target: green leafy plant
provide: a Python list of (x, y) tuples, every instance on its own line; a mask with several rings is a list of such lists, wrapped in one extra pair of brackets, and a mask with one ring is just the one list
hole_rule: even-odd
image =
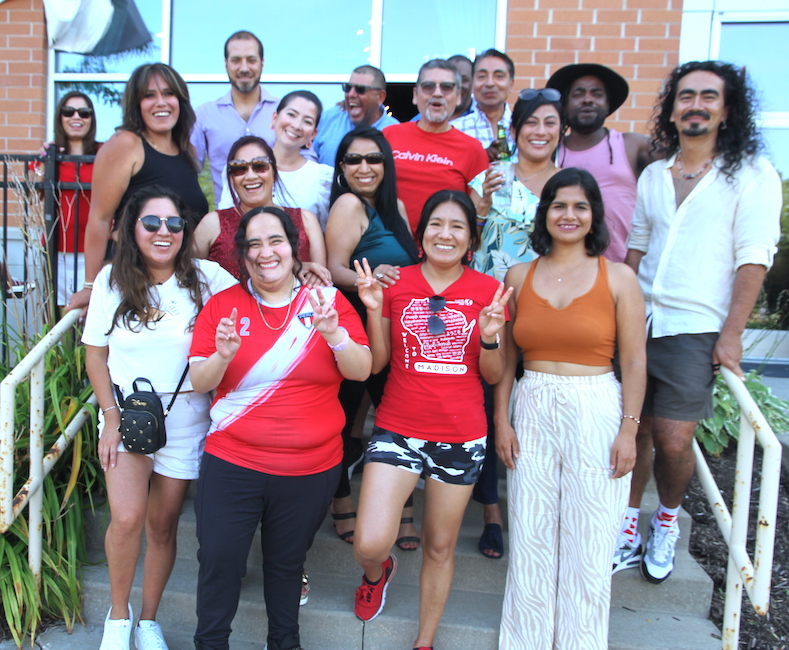
[[(43, 482), (43, 530), (41, 584), (39, 589), (28, 565), (29, 534), (26, 509), (0, 539), (0, 615), (17, 645), (21, 645), (26, 634), (33, 639), (43, 618), (62, 618), (69, 629), (80, 619), (81, 595), (80, 565), (87, 561), (83, 516), (84, 498), (92, 508), (92, 495), (103, 488), (103, 475), (96, 459), (96, 411), (88, 404), (91, 416)], [(76, 337), (66, 336), (45, 356), (45, 396), (44, 449), (48, 450), (92, 393), (84, 372), (84, 349), (77, 344)], [(29, 384), (25, 382), (17, 388), (15, 404), (15, 424), (14, 489), (18, 491), (28, 475), (30, 439), (29, 432)], [(17, 359), (22, 358), (29, 348), (21, 343), (15, 352)]]
[[(725, 449), (731, 440), (739, 440), (740, 409), (736, 399), (732, 394), (721, 374), (717, 376), (713, 390), (713, 417), (699, 422), (695, 434), (699, 443), (708, 454), (717, 456)], [(773, 431), (777, 433), (789, 430), (789, 403), (773, 395), (769, 387), (765, 385), (757, 371), (753, 370), (746, 374), (745, 385)]]

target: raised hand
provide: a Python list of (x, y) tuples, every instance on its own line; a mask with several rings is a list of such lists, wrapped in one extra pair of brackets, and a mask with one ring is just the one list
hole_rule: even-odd
[(216, 329), (215, 344), (217, 354), (223, 359), (229, 361), (233, 359), (241, 344), (241, 339), (236, 329), (237, 311), (234, 307), (229, 317), (220, 319)]
[(331, 302), (327, 301), (321, 289), (317, 288), (314, 296), (312, 291), (308, 292), (307, 297), (313, 309), (313, 326), (315, 330), (324, 335), (330, 335), (337, 331), (339, 324), (339, 317), (337, 311)]
[(360, 299), (368, 310), (375, 311), (381, 308), (383, 301), (383, 286), (374, 275), (366, 258), (363, 258), (361, 265), (358, 260), (354, 260), (354, 266), (358, 276), (356, 283), (358, 294)]
[(515, 287), (511, 287), (505, 291), (505, 285), (501, 281), (495, 293), (491, 304), (481, 310), (479, 317), (480, 334), (484, 337), (491, 338), (496, 336), (501, 330), (505, 322), (505, 308)]

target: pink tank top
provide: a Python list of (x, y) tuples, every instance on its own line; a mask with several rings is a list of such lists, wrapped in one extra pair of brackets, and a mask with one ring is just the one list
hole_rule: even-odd
[[(220, 233), (209, 249), (208, 259), (217, 263), (238, 279), (240, 275), (235, 240), (236, 233), (242, 217), (241, 213), (234, 207), (230, 208), (217, 210), (220, 227)], [(298, 257), (303, 262), (310, 262), (309, 247), (309, 241), (304, 227), (300, 208), (282, 208), (291, 219), (299, 232), (298, 247), (299, 245)]]
[(581, 151), (573, 151), (560, 144), (557, 159), (561, 168), (575, 167), (587, 170), (594, 176), (600, 187), (605, 207), (605, 221), (609, 231), (610, 243), (603, 256), (614, 262), (623, 262), (626, 255), (626, 240), (630, 230), (636, 199), (637, 180), (627, 157), (624, 141), (622, 133), (609, 128), (607, 137), (592, 148)]

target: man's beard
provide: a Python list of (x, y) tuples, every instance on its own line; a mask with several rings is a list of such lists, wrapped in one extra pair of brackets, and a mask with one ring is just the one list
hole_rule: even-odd
[(247, 94), (254, 91), (258, 84), (260, 80), (250, 77), (245, 77), (241, 79), (236, 78), (231, 84), (239, 93)]
[(603, 127), (607, 116), (600, 111), (597, 111), (593, 117), (590, 115), (582, 118), (579, 112), (568, 122), (572, 130), (572, 131), (585, 134), (596, 132)]

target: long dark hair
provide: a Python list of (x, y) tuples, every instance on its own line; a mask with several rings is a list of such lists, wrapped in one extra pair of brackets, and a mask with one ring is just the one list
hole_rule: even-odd
[[(236, 159), (238, 151), (243, 147), (250, 144), (255, 144), (264, 150), (266, 156), (270, 159), (273, 176), (273, 184), (279, 183), (279, 175), (275, 157), (272, 149), (264, 139), (253, 135), (243, 136), (233, 143), (228, 153), (227, 162), (228, 163)], [(240, 208), (240, 201), (233, 185), (233, 178), (230, 172), (229, 165), (226, 168), (227, 181), (230, 193), (236, 208)], [(272, 186), (272, 198), (274, 189)]]
[[(455, 203), (460, 207), (467, 221), (470, 233), (469, 251), (473, 252), (477, 250), (480, 240), (479, 234), (476, 225), (476, 210), (469, 196), (464, 192), (456, 190), (445, 189), (440, 190), (429, 197), (424, 205), (416, 231), (416, 240), (421, 244), (432, 213), (443, 203)], [(468, 265), (470, 261), (464, 256), (460, 262), (464, 265)]]
[(63, 96), (58, 102), (55, 109), (54, 136), (54, 142), (58, 148), (63, 148), (67, 154), (71, 153), (69, 149), (69, 140), (65, 132), (62, 122), (61, 110), (70, 99), (77, 97), (83, 99), (87, 105), (93, 112), (90, 125), (86, 134), (83, 140), (83, 155), (95, 155), (98, 148), (98, 144), (95, 139), (97, 129), (96, 116), (93, 104), (89, 96), (79, 91), (70, 91)]
[(579, 187), (583, 190), (590, 205), (592, 216), (592, 222), (590, 231), (585, 238), (585, 245), (588, 256), (598, 256), (605, 251), (609, 243), (609, 234), (604, 218), (605, 213), (602, 196), (598, 185), (592, 174), (582, 169), (570, 167), (560, 171), (550, 178), (545, 184), (533, 221), (534, 228), (530, 235), (531, 247), (533, 251), (542, 256), (548, 254), (552, 248), (553, 240), (547, 229), (547, 213), (559, 190), (566, 187)]
[(295, 278), (301, 272), (302, 264), (298, 256), (299, 250), (299, 232), (288, 215), (280, 208), (272, 206), (254, 208), (243, 215), (238, 227), (235, 237), (235, 244), (240, 272), (239, 281), (244, 290), (249, 293), (248, 282), (250, 276), (245, 263), (249, 249), (247, 234), (248, 225), (252, 218), (261, 214), (269, 214), (275, 216), (282, 224), (286, 236), (291, 247), (294, 262), (292, 271)]
[(178, 99), (180, 109), (178, 119), (172, 131), (172, 138), (178, 149), (180, 155), (184, 158), (199, 172), (197, 162), (190, 145), (190, 134), (196, 119), (194, 111), (191, 107), (188, 88), (182, 77), (169, 65), (162, 63), (143, 64), (133, 71), (126, 85), (122, 98), (123, 120), (120, 128), (135, 133), (141, 137), (146, 128), (142, 115), (140, 104), (148, 89), (149, 81), (153, 75), (159, 74)]
[(416, 245), (408, 225), (401, 215), (398, 207), (395, 166), (391, 146), (379, 130), (369, 125), (359, 125), (344, 136), (339, 145), (335, 159), (335, 168), (330, 197), (330, 207), (334, 204), (338, 197), (346, 193), (354, 193), (366, 207), (366, 202), (351, 190), (345, 179), (341, 163), (345, 154), (356, 139), (366, 139), (374, 142), (384, 155), (383, 170), (383, 177), (374, 197), (374, 206), (380, 217), (385, 229), (392, 233), (415, 264), (419, 259)]
[(121, 302), (116, 311), (108, 335), (121, 321), (128, 330), (135, 330), (140, 324), (147, 327), (158, 320), (157, 310), (159, 306), (152, 293), (153, 281), (143, 260), (135, 235), (136, 223), (147, 203), (154, 199), (169, 199), (174, 204), (178, 216), (185, 218), (181, 248), (175, 256), (175, 275), (179, 287), (188, 289), (190, 297), (198, 312), (203, 308), (202, 293), (206, 283), (203, 275), (193, 262), (192, 246), (193, 240), (193, 222), (188, 218), (186, 205), (177, 194), (159, 185), (153, 185), (138, 190), (127, 202), (120, 219), (117, 243), (108, 285), (117, 289), (121, 295)]
[(728, 111), (726, 121), (719, 127), (716, 140), (716, 152), (722, 156), (722, 170), (731, 182), (745, 159), (757, 155), (762, 148), (762, 142), (756, 124), (758, 106), (754, 90), (749, 83), (748, 76), (744, 68), (740, 69), (729, 63), (717, 61), (691, 61), (675, 68), (666, 81), (655, 108), (655, 122), (652, 134), (652, 144), (666, 157), (670, 157), (679, 151), (679, 134), (675, 125), (671, 120), (679, 82), (684, 76), (697, 71), (705, 71), (713, 73), (724, 81), (724, 104)]

